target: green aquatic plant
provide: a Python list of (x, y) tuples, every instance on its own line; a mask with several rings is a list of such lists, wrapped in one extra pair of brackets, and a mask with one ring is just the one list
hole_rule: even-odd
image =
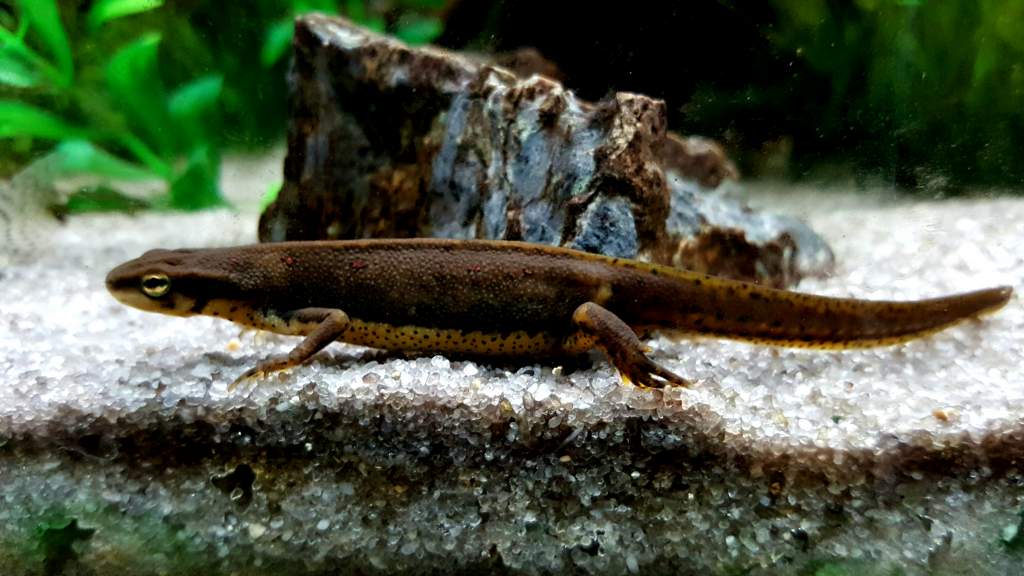
[(436, 15), (445, 5), (445, 0), (404, 0), (396, 3), (395, 7), (397, 15), (391, 18), (393, 22), (390, 26), (384, 14), (369, 11), (365, 0), (345, 0), (341, 2), (334, 0), (291, 0), (288, 14), (270, 25), (267, 29), (261, 53), (261, 63), (268, 67), (278, 62), (287, 51), (292, 34), (294, 16), (305, 13), (316, 12), (328, 14), (342, 14), (359, 24), (379, 33), (390, 33), (405, 42), (414, 45), (427, 44), (439, 36), (443, 28), (440, 18)]
[(969, 2), (941, 2), (922, 0), (858, 0), (846, 4), (821, 0), (772, 0), (778, 24), (766, 33), (779, 52), (790, 54), (815, 78), (826, 83), (828, 95), (808, 112), (814, 116), (818, 148), (828, 153), (851, 153), (862, 166), (877, 166), (900, 183), (917, 187), (936, 178), (966, 183), (997, 184), (1024, 181), (1024, 36), (1020, 31), (1024, 19), (1024, 0), (980, 0)]
[(36, 529), (36, 535), (38, 547), (43, 556), (43, 566), (45, 574), (60, 574), (64, 572), (64, 567), (79, 557), (75, 546), (80, 546), (91, 538), (96, 530), (92, 528), (80, 528), (76, 518), (63, 517), (49, 521), (41, 522)]
[[(89, 185), (69, 199), (62, 212), (138, 209), (140, 201), (151, 207), (194, 210), (225, 204), (218, 186), (220, 162), (225, 149), (263, 148), (281, 141), (285, 124), (285, 72), (294, 16), (312, 11), (344, 15), (372, 29), (393, 34), (410, 43), (427, 43), (441, 32), (441, 0), (402, 0), (381, 3), (362, 0), (260, 0), (250, 3), (203, 2), (166, 6), (162, 0), (97, 0), (83, 14), (56, 0), (17, 0), (6, 14), (0, 4), (0, 176), (5, 176), (50, 150), (55, 151), (58, 176), (83, 175)], [(157, 192), (129, 197), (119, 192), (127, 189)]]
[[(219, 100), (224, 79), (218, 74), (203, 75), (166, 90), (157, 56), (162, 39), (160, 33), (149, 31), (122, 44), (99, 69), (76, 70), (75, 50), (85, 51), (107, 23), (160, 7), (161, 3), (153, 0), (107, 0), (94, 3), (71, 42), (55, 0), (18, 1), (16, 14), (0, 27), (0, 83), (6, 86), (0, 98), (0, 137), (32, 147), (41, 141), (54, 143), (64, 172), (90, 175), (101, 182), (148, 181), (163, 182), (164, 193), (147, 199), (151, 205), (183, 209), (205, 208), (223, 203), (217, 184), (219, 153), (206, 121)], [(104, 208), (104, 202), (89, 208)]]
[(712, 78), (696, 78), (674, 122), (679, 130), (722, 137), (747, 173), (759, 170), (798, 178), (823, 176), (892, 183), (909, 191), (931, 194), (957, 193), (977, 186), (1020, 187), (1024, 180), (1024, 8), (1024, 0), (980, 0), (965, 2), (914, 0), (771, 0), (767, 4), (720, 0), (730, 16), (723, 28), (734, 25), (738, 44), (759, 47), (750, 57), (756, 64)]

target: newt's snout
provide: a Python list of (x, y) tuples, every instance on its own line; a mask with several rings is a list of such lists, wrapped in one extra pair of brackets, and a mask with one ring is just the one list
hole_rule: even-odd
[(105, 281), (106, 288), (113, 296), (117, 297), (119, 293), (132, 287), (135, 283), (133, 277), (126, 273), (125, 267), (132, 262), (130, 262), (118, 266), (110, 271), (106, 276)]

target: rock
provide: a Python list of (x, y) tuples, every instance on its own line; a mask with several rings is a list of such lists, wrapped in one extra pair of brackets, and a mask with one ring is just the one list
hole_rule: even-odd
[(538, 54), (506, 58), (530, 77), (522, 77), (491, 62), (431, 48), (414, 49), (336, 18), (313, 15), (296, 20), (294, 64), (290, 73), (291, 114), (284, 188), (260, 219), (260, 241), (426, 236), (523, 240), (657, 262), (781, 286), (790, 285), (803, 276), (827, 272), (833, 258), (827, 246), (801, 221), (754, 212), (732, 197), (710, 190), (737, 179), (737, 171), (718, 145), (705, 139), (679, 137), (666, 131), (665, 103), (639, 94), (618, 93), (597, 104), (582, 101), (556, 81)]

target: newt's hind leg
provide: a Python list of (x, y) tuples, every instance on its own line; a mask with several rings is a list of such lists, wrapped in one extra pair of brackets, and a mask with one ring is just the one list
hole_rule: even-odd
[(645, 346), (630, 327), (610, 311), (593, 302), (588, 302), (581, 305), (574, 311), (573, 320), (581, 332), (593, 337), (594, 345), (605, 353), (613, 365), (620, 371), (624, 378), (641, 387), (662, 387), (666, 385), (689, 386), (688, 381), (650, 360), (645, 354)]

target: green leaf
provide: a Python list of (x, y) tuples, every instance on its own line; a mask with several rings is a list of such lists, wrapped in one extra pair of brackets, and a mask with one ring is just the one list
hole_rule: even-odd
[(86, 20), (91, 30), (95, 30), (108, 21), (156, 9), (163, 5), (163, 0), (99, 0), (92, 5)]
[(367, 14), (365, 0), (346, 0), (345, 6), (346, 6), (345, 12), (347, 17), (356, 23), (363, 24), (367, 19)]
[(171, 208), (186, 210), (197, 210), (225, 204), (220, 194), (218, 182), (219, 170), (219, 158), (213, 150), (207, 146), (202, 146), (193, 151), (184, 172), (171, 183), (169, 202)]
[(0, 50), (0, 83), (19, 88), (25, 88), (37, 85), (39, 80), (38, 76), (30, 64), (26, 61), (8, 46), (3, 46)]
[(75, 544), (89, 540), (96, 531), (91, 528), (85, 529), (79, 528), (77, 518), (72, 518), (51, 522), (44, 522), (37, 525), (36, 530), (37, 543), (44, 556), (44, 572), (48, 574), (62, 574), (65, 565), (77, 557)]
[(195, 118), (215, 105), (220, 96), (223, 86), (223, 77), (219, 75), (208, 75), (196, 79), (181, 86), (173, 92), (168, 101), (168, 108), (172, 116), (178, 119)]
[(261, 51), (261, 64), (268, 69), (281, 59), (288, 50), (293, 33), (293, 22), (289, 19), (284, 19), (273, 24), (267, 29)]
[(364, 27), (379, 34), (383, 34), (386, 29), (386, 23), (382, 17), (371, 17), (359, 23)]
[(5, 76), (10, 84), (23, 87), (27, 80), (26, 76), (31, 75), (33, 82), (33, 86), (45, 83), (60, 88), (67, 88), (69, 80), (46, 59), (24, 43), (24, 32), (27, 28), (27, 18), (22, 18), (19, 23), (19, 28), (16, 32), (12, 32), (0, 25), (0, 53), (2, 53), (3, 64), (0, 74)]
[(68, 123), (47, 111), (19, 101), (5, 100), (0, 100), (0, 138), (27, 137), (56, 140), (71, 138), (81, 138), (87, 135), (87, 130)]
[(314, 11), (330, 14), (336, 14), (338, 11), (336, 0), (295, 0), (293, 4), (295, 13), (302, 13)]
[(19, 4), (25, 18), (38, 35), (55, 61), (60, 72), (62, 85), (66, 87), (71, 85), (74, 73), (71, 48), (61, 20), (56, 0), (22, 0)]
[(96, 147), (92, 143), (82, 140), (71, 140), (62, 143), (57, 147), (56, 151), (60, 160), (60, 168), (63, 173), (83, 173), (110, 179), (125, 181), (154, 180), (160, 177), (145, 167), (124, 160)]
[(275, 181), (269, 185), (261, 199), (260, 204), (260, 213), (264, 212), (268, 206), (274, 202), (283, 186), (283, 181)]
[[(19, 41), (23, 41), (28, 33), (29, 23), (27, 18), (21, 18), (19, 20), (17, 29), (14, 33), (14, 37)], [(8, 32), (5, 29), (4, 32)]]
[(178, 88), (168, 100), (168, 107), (173, 123), (178, 149), (193, 149), (209, 140), (209, 135), (212, 131), (209, 122), (210, 118), (203, 114), (215, 106), (222, 93), (223, 79), (220, 75), (207, 75), (192, 81)]
[(115, 135), (115, 140), (153, 172), (165, 180), (171, 180), (173, 176), (173, 171), (170, 165), (158, 156), (143, 142), (132, 133), (122, 132)]
[(81, 189), (69, 195), (66, 202), (62, 208), (62, 212), (68, 214), (80, 214), (85, 213), (108, 212), (134, 213), (151, 207), (150, 203), (143, 199), (132, 197), (112, 188), (105, 186), (98, 186)]
[(160, 40), (160, 34), (150, 33), (125, 46), (112, 56), (106, 68), (106, 78), (108, 87), (117, 104), (121, 106), (131, 123), (138, 126), (146, 141), (153, 144), (162, 156), (169, 156), (173, 147), (173, 127), (166, 106), (165, 92), (158, 72), (157, 57)]
[(428, 44), (439, 36), (443, 30), (443, 27), (440, 20), (436, 18), (412, 18), (407, 21), (401, 22), (399, 27), (396, 31), (396, 36), (403, 41), (411, 45), (415, 45)]

